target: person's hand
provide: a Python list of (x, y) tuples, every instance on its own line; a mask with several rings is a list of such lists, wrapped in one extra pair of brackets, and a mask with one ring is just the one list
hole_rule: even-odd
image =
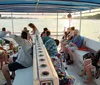
[(73, 46), (73, 44), (74, 43), (70, 42), (70, 46)]
[(9, 31), (6, 32), (10, 34), (8, 35), (11, 35), (11, 32)]

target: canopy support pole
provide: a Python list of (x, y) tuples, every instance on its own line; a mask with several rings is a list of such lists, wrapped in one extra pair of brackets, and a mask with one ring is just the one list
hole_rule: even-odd
[(71, 23), (71, 21), (70, 23), (71, 19), (69, 17), (69, 28)]
[(56, 33), (57, 36), (57, 40), (58, 38), (58, 12), (57, 15), (57, 35)]
[(12, 23), (12, 34), (14, 34), (14, 28), (13, 19), (13, 15), (11, 11), (11, 15)]
[(79, 31), (81, 35), (81, 22), (82, 12), (80, 12), (80, 22)]

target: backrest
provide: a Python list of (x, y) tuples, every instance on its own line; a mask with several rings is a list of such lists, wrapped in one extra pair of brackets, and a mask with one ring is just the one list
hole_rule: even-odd
[(100, 48), (100, 42), (95, 41), (91, 39), (85, 37), (84, 39), (86, 47), (87, 47), (95, 51), (98, 51)]

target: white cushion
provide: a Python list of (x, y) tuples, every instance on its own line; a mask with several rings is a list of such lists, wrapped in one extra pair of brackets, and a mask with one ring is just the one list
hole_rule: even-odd
[(87, 53), (89, 53), (87, 51), (75, 50), (73, 56), (74, 61), (81, 69), (83, 65), (83, 56)]
[(14, 85), (33, 85), (33, 67), (28, 67), (30, 68), (20, 69), (15, 72), (16, 74), (13, 84)]

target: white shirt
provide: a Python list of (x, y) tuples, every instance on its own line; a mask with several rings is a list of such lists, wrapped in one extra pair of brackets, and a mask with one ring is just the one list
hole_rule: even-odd
[(21, 51), (19, 52), (18, 57), (16, 61), (17, 62), (24, 66), (24, 67), (28, 67), (32, 66), (33, 62), (32, 56), (33, 57), (31, 54), (31, 52), (33, 52), (31, 48), (32, 48), (32, 43), (29, 41), (25, 39), (23, 39), (19, 36), (15, 35), (10, 36), (23, 48), (19, 50)]

